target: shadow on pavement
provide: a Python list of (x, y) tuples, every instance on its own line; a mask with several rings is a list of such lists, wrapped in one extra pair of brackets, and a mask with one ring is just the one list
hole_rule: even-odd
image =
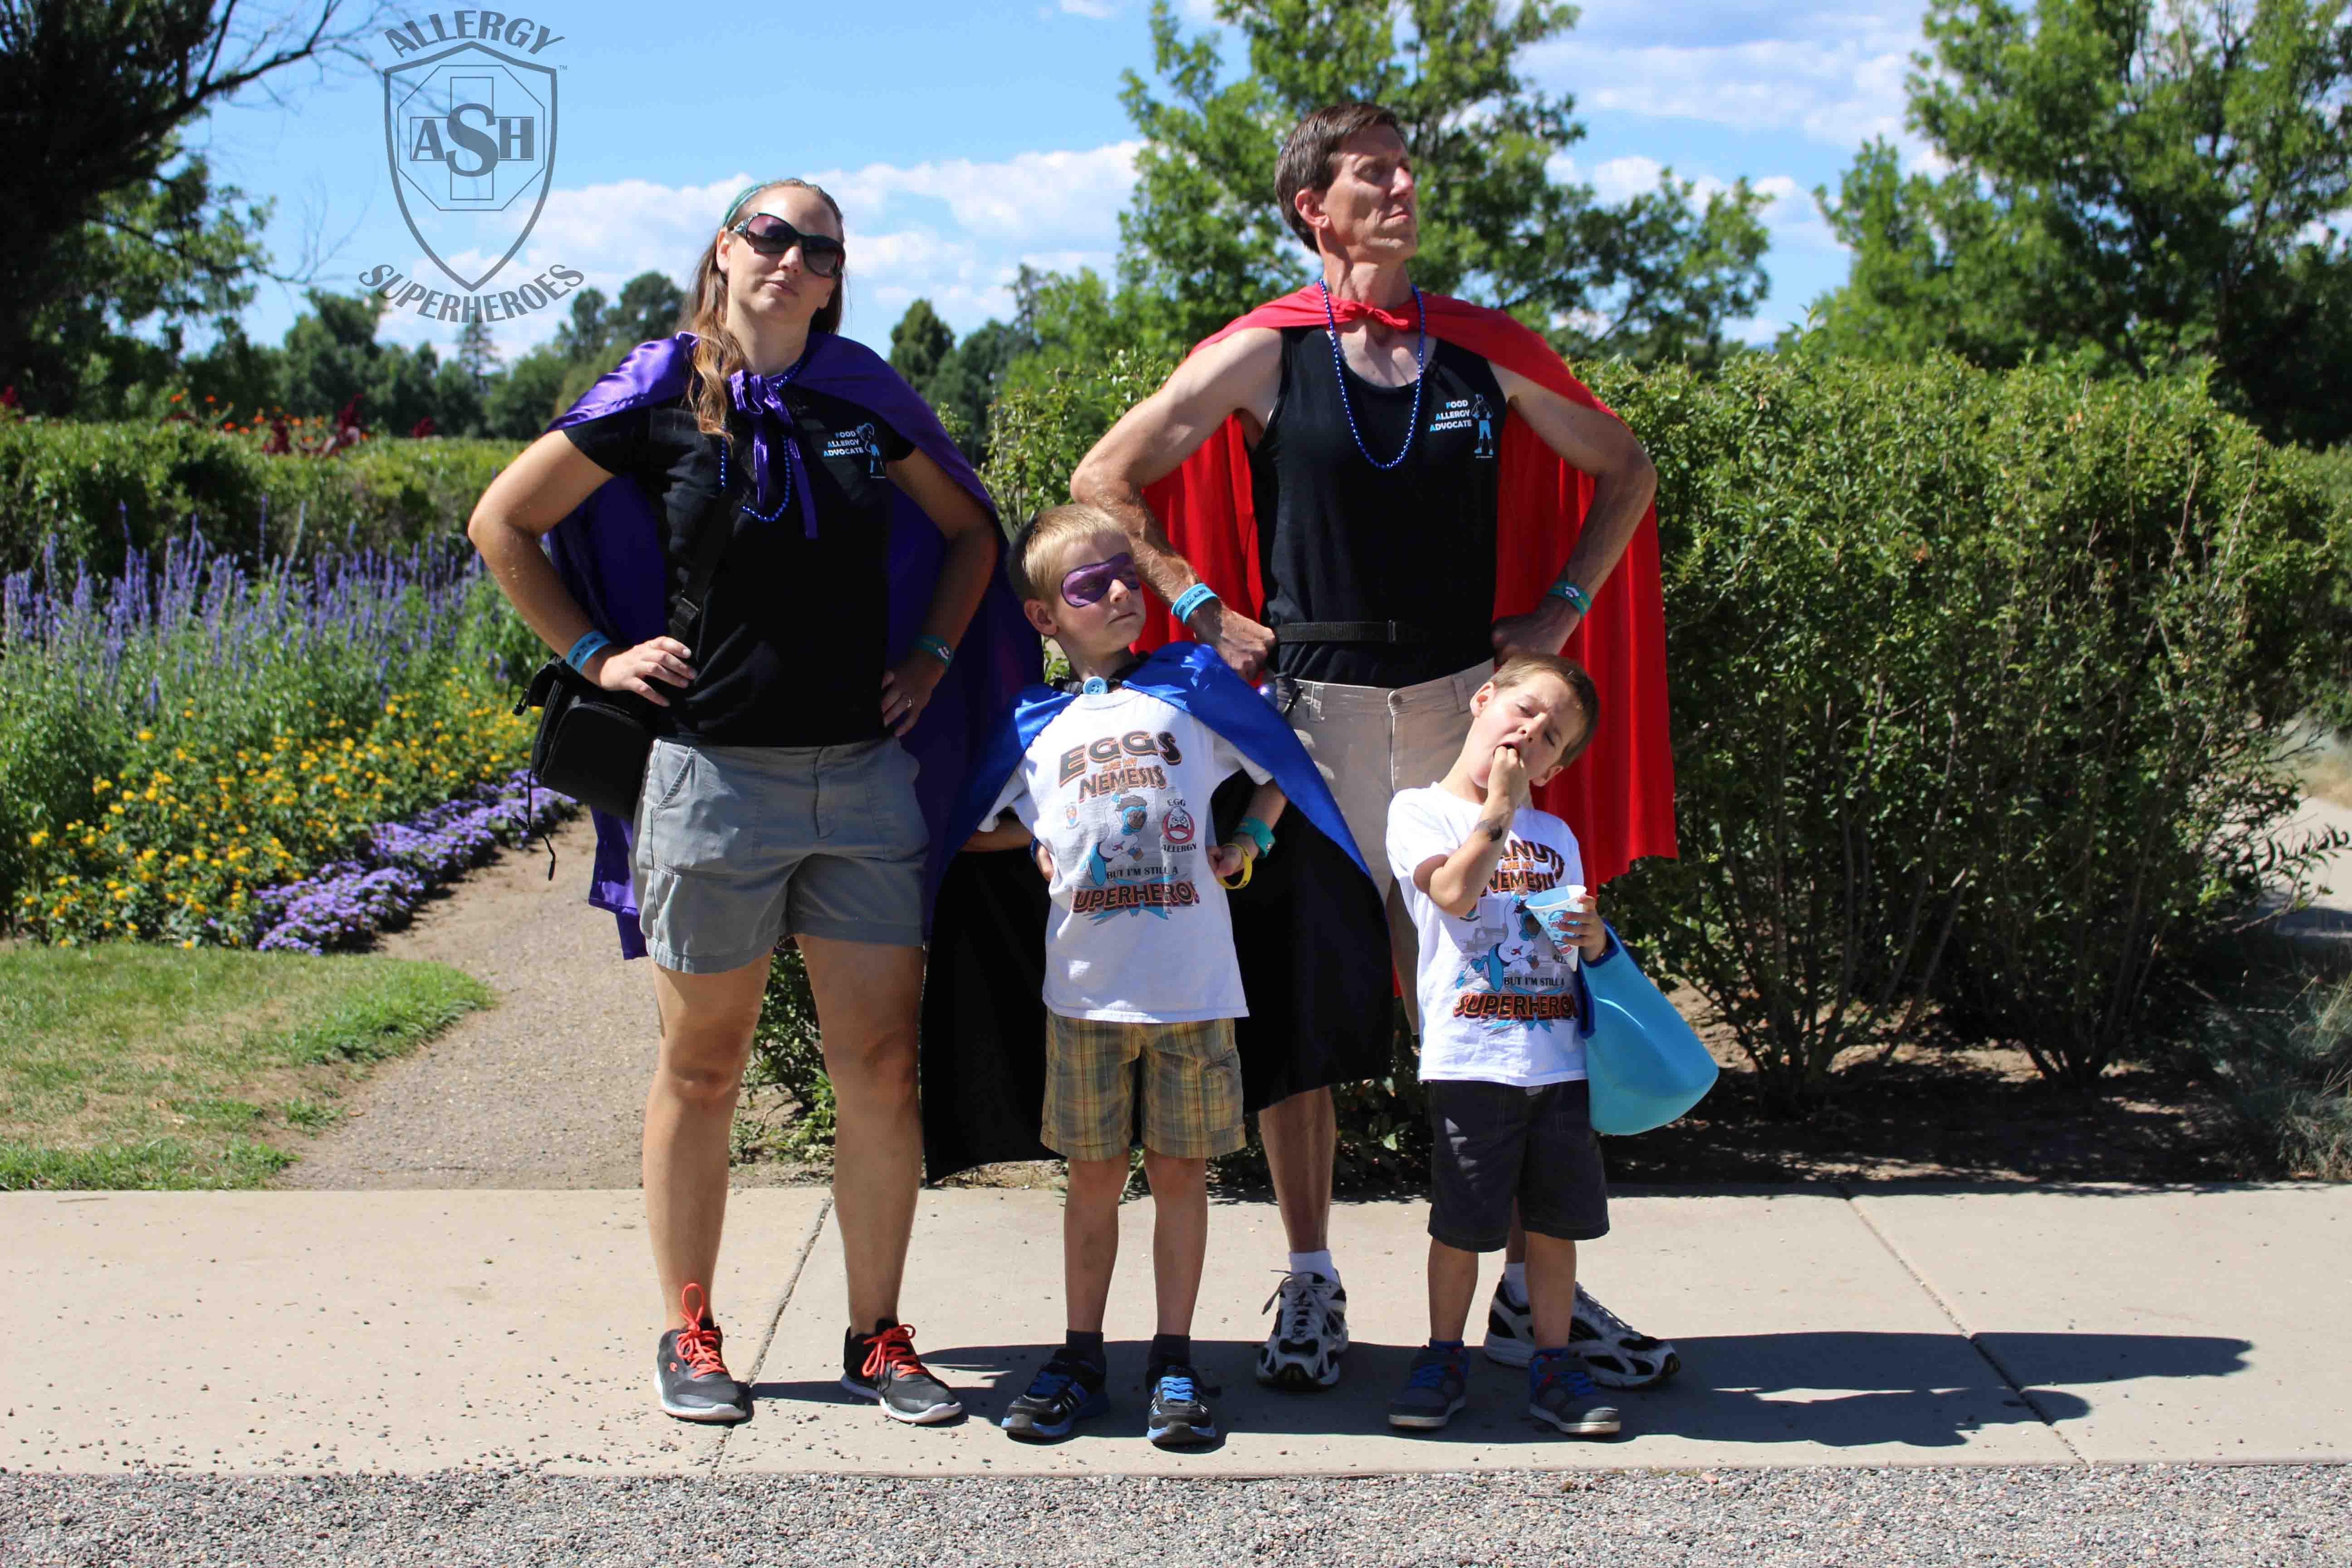
[[(2048, 1385), (2225, 1376), (2244, 1369), (2249, 1342), (2228, 1338), (2102, 1333), (2010, 1333), (1980, 1335), (1985, 1350), (2026, 1384), (2032, 1402), (2012, 1389), (1969, 1341), (1951, 1333), (1824, 1331), (1680, 1338), (1681, 1372), (1655, 1389), (1601, 1392), (1623, 1412), (1626, 1436), (1671, 1434), (1708, 1442), (1953, 1448), (1989, 1426), (2065, 1422), (2091, 1412), (2084, 1397)], [(1254, 1379), (1255, 1342), (1195, 1341), (1195, 1363), (1229, 1431), (1302, 1436), (1386, 1432), (1385, 1402), (1405, 1379), (1415, 1346), (1356, 1342), (1339, 1387), (1297, 1394), (1261, 1387)], [(925, 1352), (926, 1363), (961, 1394), (970, 1420), (994, 1425), (1054, 1347), (1033, 1344), (954, 1347)], [(1488, 1363), (1473, 1347), (1469, 1407), (1442, 1432), (1392, 1434), (1413, 1441), (1465, 1444), (1525, 1441), (1546, 1435), (1526, 1416), (1525, 1373)], [(1143, 1421), (1145, 1341), (1109, 1344), (1111, 1412), (1084, 1430), (1111, 1433)], [(831, 1381), (758, 1384), (757, 1399), (823, 1403), (853, 1402)]]

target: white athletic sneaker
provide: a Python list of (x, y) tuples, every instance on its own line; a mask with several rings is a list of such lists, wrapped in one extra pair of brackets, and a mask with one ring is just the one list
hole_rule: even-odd
[[(1580, 1283), (1577, 1290), (1570, 1348), (1578, 1354), (1595, 1382), (1613, 1388), (1641, 1388), (1662, 1382), (1679, 1369), (1679, 1356), (1672, 1342), (1641, 1334), (1590, 1295)], [(1513, 1297), (1506, 1282), (1498, 1281), (1490, 1307), (1484, 1352), (1490, 1361), (1511, 1366), (1528, 1366), (1536, 1350), (1531, 1312), (1527, 1303)]]
[(1339, 1285), (1314, 1273), (1286, 1273), (1265, 1308), (1273, 1309), (1279, 1300), (1276, 1321), (1258, 1356), (1255, 1375), (1260, 1384), (1299, 1391), (1332, 1387), (1339, 1379), (1341, 1356), (1349, 1346), (1345, 1289)]

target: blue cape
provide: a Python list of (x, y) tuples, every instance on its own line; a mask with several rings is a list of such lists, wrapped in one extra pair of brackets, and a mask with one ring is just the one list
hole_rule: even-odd
[[(1040, 646), (1001, 573), (992, 574), (989, 590), (920, 720), (901, 742), (922, 763), (916, 791), (931, 835), (927, 888), (935, 889), (955, 844), (945, 829), (956, 786), (968, 774), (993, 719), (1023, 687), (1040, 679)], [(669, 578), (661, 528), (645, 491), (623, 476), (603, 486), (546, 536), (546, 545), (560, 576), (597, 629), (618, 644), (633, 645), (665, 632)], [(922, 399), (871, 349), (834, 334), (814, 334), (794, 385), (845, 399), (875, 413), (924, 451), (994, 516), (994, 508), (977, 475)], [(887, 660), (904, 658), (929, 609), (945, 548), (944, 539), (919, 506), (894, 492), (888, 565)], [(684, 333), (638, 345), (549, 427), (553, 430), (681, 395), (691, 383), (694, 337)], [(594, 811), (597, 841), (588, 901), (615, 914), (624, 957), (644, 955), (629, 868), (633, 824)], [(787, 435), (785, 461), (801, 464)]]
[[(1227, 900), (1250, 1016), (1236, 1022), (1246, 1109), (1256, 1110), (1305, 1089), (1391, 1072), (1394, 1011), (1389, 940), (1380, 896), (1329, 788), (1286, 721), (1207, 646), (1174, 642), (1154, 652), (1123, 679), (1199, 720), (1273, 776), (1289, 796), (1275, 850)], [(923, 1003), (921, 1058), (926, 1173), (931, 1181), (986, 1162), (1055, 1158), (1039, 1142), (1044, 1079), (1045, 885), (1024, 850), (961, 854), (944, 868)], [(961, 845), (975, 832), (1038, 733), (1072, 699), (1040, 685), (1022, 691), (992, 731), (950, 820), (951, 843)], [(1254, 786), (1239, 773), (1220, 787), (1210, 809), (1220, 839), (1230, 837)]]

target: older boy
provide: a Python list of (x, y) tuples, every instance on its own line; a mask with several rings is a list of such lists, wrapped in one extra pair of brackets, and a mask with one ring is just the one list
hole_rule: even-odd
[(1607, 1234), (1605, 1181), (1590, 1113), (1582, 1041), (1590, 1012), (1573, 961), (1602, 962), (1614, 954), (1590, 896), (1562, 923), (1563, 945), (1556, 948), (1523, 902), (1528, 896), (1583, 883), (1580, 846), (1563, 821), (1529, 805), (1530, 792), (1556, 776), (1589, 742), (1597, 721), (1598, 694), (1582, 668), (1558, 655), (1517, 654), (1472, 697), (1470, 731), (1450, 771), (1435, 784), (1398, 794), (1389, 813), (1387, 855), (1419, 937), (1417, 990), (1423, 1025), (1420, 1067), (1433, 1132), (1428, 1283), (1431, 1338), (1388, 1411), (1391, 1426), (1442, 1428), (1466, 1401), (1465, 1328), (1477, 1282), (1478, 1254), (1505, 1247), (1516, 1204), (1527, 1237), (1526, 1281), (1536, 1345), (1529, 1365), (1528, 1414), (1572, 1436), (1609, 1436), (1621, 1429), (1618, 1411), (1599, 1402), (1584, 1362), (1570, 1352), (1579, 1242)]
[[(1017, 537), (1007, 565), (1033, 626), (1060, 644), (1081, 690), (1037, 731), (982, 819), (1018, 818), (975, 836), (971, 848), (1009, 847), (1034, 836), (1034, 858), (1053, 889), (1046, 952), (1047, 1062), (1043, 1142), (1069, 1161), (1064, 1227), (1067, 1337), (1003, 1419), (1014, 1437), (1054, 1439), (1107, 1407), (1103, 1327), (1139, 1077), (1144, 1167), (1153, 1196), (1158, 1323), (1148, 1361), (1148, 1438), (1162, 1447), (1216, 1440), (1219, 1427), (1192, 1363), (1190, 1331), (1206, 1250), (1206, 1162), (1244, 1144), (1242, 1075), (1232, 1021), (1247, 1014), (1222, 879), (1244, 886), (1286, 802), (1270, 773), (1192, 712), (1123, 679), (1139, 662), (1128, 650), (1141, 627), (1144, 600), (1128, 542), (1112, 519), (1075, 504), (1043, 511)], [(1234, 837), (1213, 845), (1209, 797), (1235, 771), (1247, 771), (1258, 784)], [(1205, 649), (1209, 678), (1233, 686), (1244, 702), (1264, 707)]]

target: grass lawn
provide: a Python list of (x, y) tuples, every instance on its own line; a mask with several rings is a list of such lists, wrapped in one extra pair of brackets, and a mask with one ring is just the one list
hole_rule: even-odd
[(0, 946), (0, 1190), (254, 1187), (294, 1162), (289, 1131), (320, 1128), (341, 1115), (340, 1094), (375, 1061), (407, 1050), (491, 999), (480, 982), (444, 965), (364, 955), (322, 957), (115, 943), (83, 949)]

